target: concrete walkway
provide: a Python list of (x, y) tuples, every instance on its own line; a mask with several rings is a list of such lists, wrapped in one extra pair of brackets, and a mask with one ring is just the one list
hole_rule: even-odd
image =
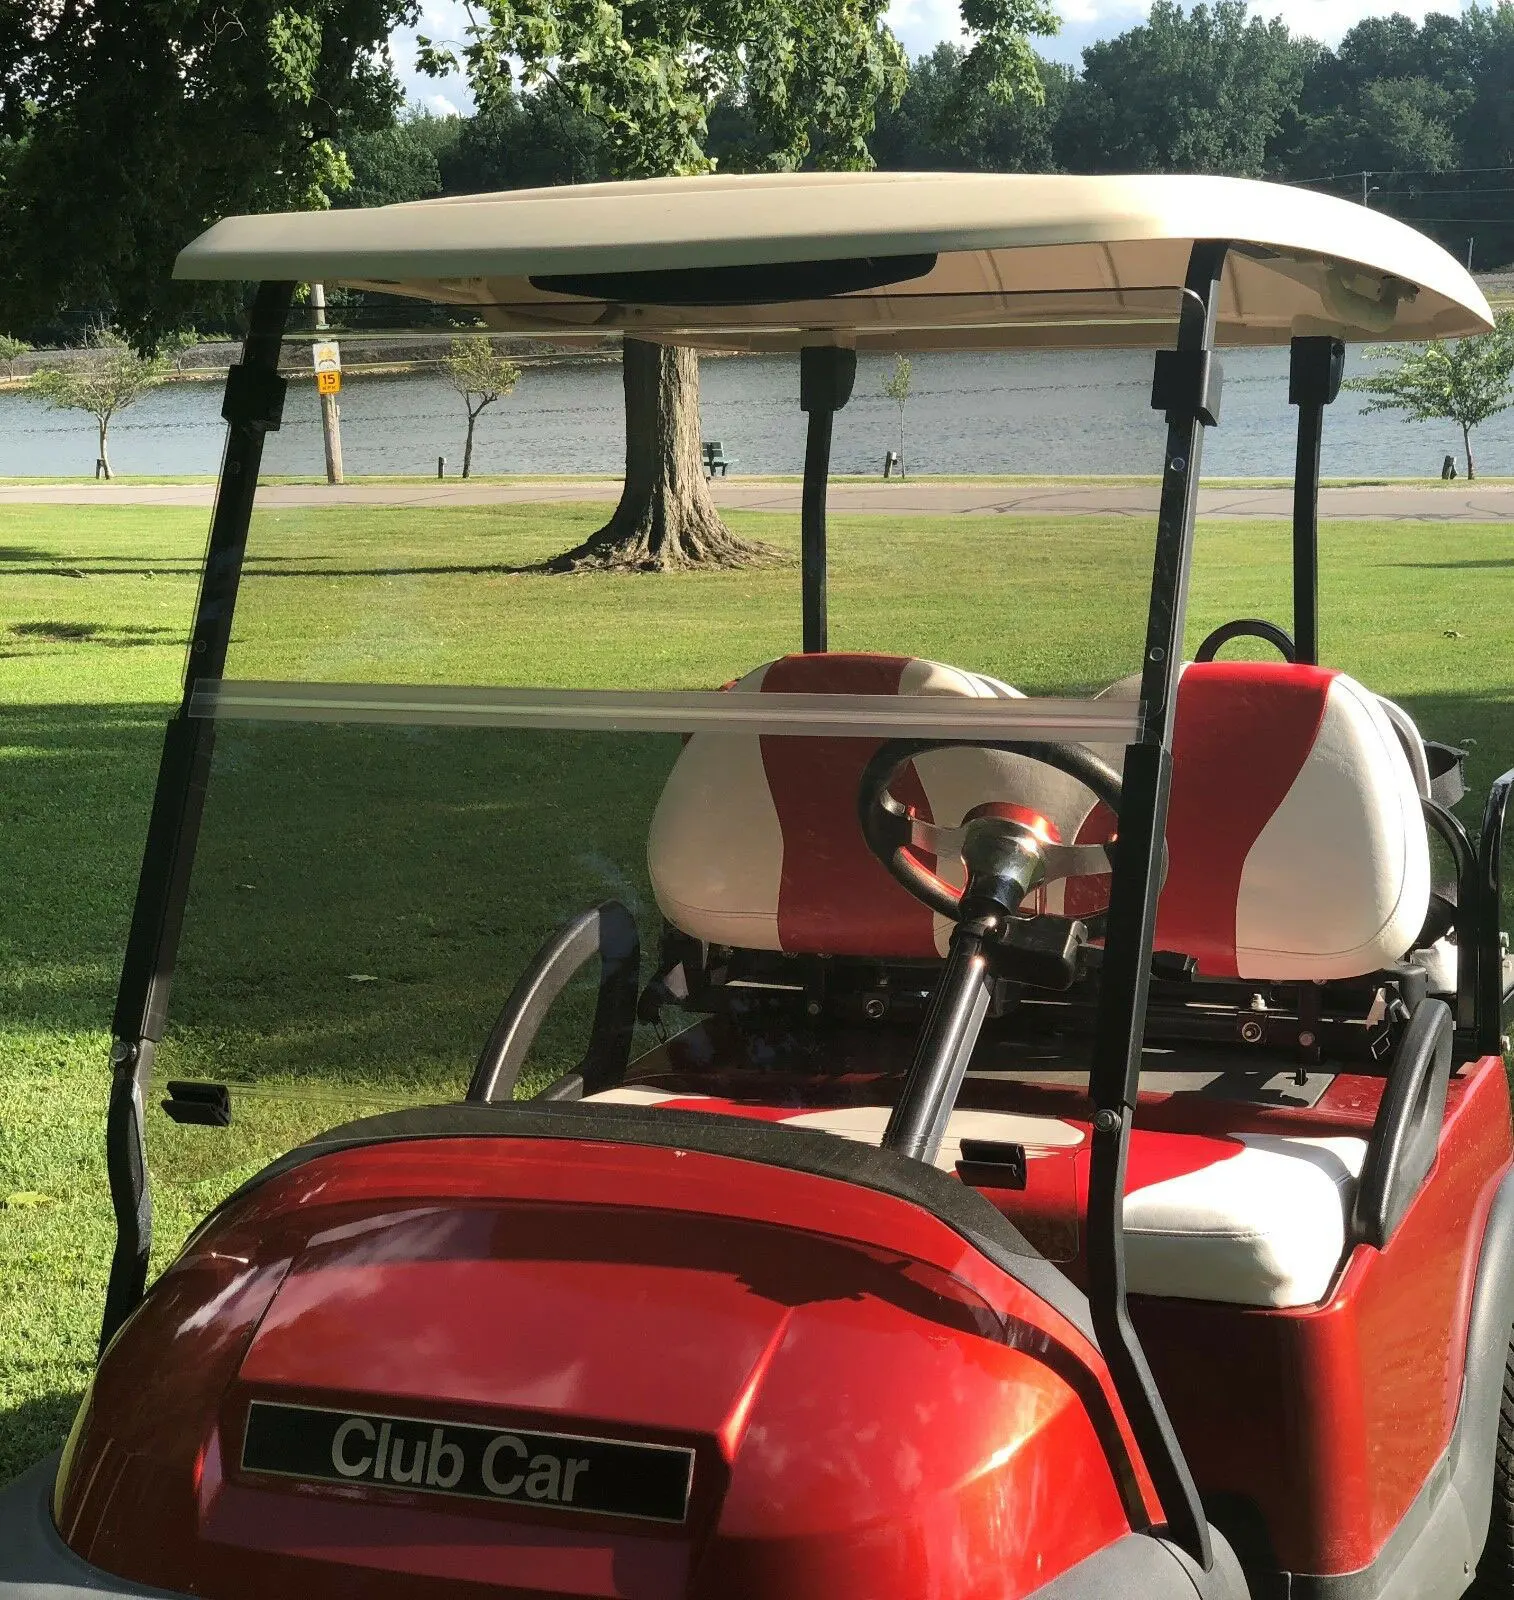
[[(1148, 518), (1157, 511), (1157, 486), (1062, 482), (1005, 484), (974, 480), (881, 482), (836, 484), (830, 489), (831, 512), (904, 515), (1114, 516)], [(259, 490), (259, 505), (288, 507), (363, 506), (471, 506), (504, 503), (614, 501), (619, 495), (619, 481), (559, 479), (507, 483), (452, 480), (424, 484), (268, 485)], [(1514, 521), (1514, 484), (1458, 484), (1446, 487), (1392, 486), (1325, 488), (1320, 495), (1322, 517), (1421, 521)], [(0, 483), (0, 504), (209, 506), (213, 495), (210, 484)], [(1291, 511), (1291, 493), (1284, 488), (1201, 488), (1200, 514), (1207, 517), (1287, 519)], [(799, 513), (799, 483), (740, 477), (714, 480), (714, 498), (724, 508)]]

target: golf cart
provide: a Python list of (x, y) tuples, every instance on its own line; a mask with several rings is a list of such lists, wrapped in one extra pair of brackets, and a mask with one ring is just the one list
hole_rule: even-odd
[[(1423, 738), (1410, 714), (1320, 659), (1317, 502), (1321, 431), (1348, 341), (1461, 336), (1491, 321), (1473, 281), (1432, 242), (1384, 216), (1317, 194), (1222, 178), (789, 175), (620, 184), (220, 222), (180, 256), (180, 277), (259, 282), (244, 352), (225, 389), (228, 438), (179, 707), (168, 726), (117, 1007), (107, 1143), (118, 1236), (96, 1373), (65, 1449), (0, 1495), (0, 1600), (78, 1595), (586, 1596), (910, 1600), (1514, 1595), (1514, 1368), (1514, 1150), (1505, 1069), (1500, 844), (1514, 773), (1495, 784), (1474, 837), (1457, 817), (1462, 752)], [(570, 344), (616, 332), (709, 350), (792, 353), (808, 425), (793, 649), (732, 660), (701, 689), (481, 679), (516, 647), (510, 571), (467, 546), (365, 565), (362, 606), (316, 534), (253, 513), (285, 398), (280, 349), (307, 281), (459, 307), (492, 328)], [(859, 351), (1155, 350), (1150, 405), (1166, 418), (1161, 477), (1126, 661), (1087, 694), (1025, 692), (989, 666), (933, 659), (931, 600), (866, 650), (831, 651), (825, 494), (836, 414), (849, 402)], [(457, 1093), (331, 1126), (245, 1178), (149, 1287), (148, 1087), (196, 1049), (198, 940), (267, 911), (274, 880), (316, 929), (280, 995), (315, 994), (311, 1031), (393, 1061), (395, 1029), (419, 1060), (445, 1020), (403, 973), (352, 968), (373, 925), (405, 921), (413, 972), (430, 938), (455, 976), (470, 920), (497, 942), (580, 869), (621, 890), (580, 905), (524, 966)], [(1220, 345), (1285, 346), (1298, 427), (1290, 628), (1243, 616), (1184, 651), (1202, 445), (1222, 414)], [(1034, 578), (1009, 518), (971, 573), (1006, 663), (1035, 631), (1013, 600)], [(270, 861), (215, 841), (213, 815), (291, 748), (260, 800), (288, 799)], [(397, 858), (429, 827), (460, 842), (457, 919), (412, 904)], [(466, 678), (432, 594), (440, 570), (491, 590), (497, 632)], [(591, 982), (583, 1049), (521, 1099), (530, 1059), (577, 978)], [(226, 1075), (170, 1078), (163, 1110), (207, 1142), (231, 1113)], [(1138, 569), (1088, 575), (1064, 535), (1043, 550), (1067, 614)], [(416, 779), (385, 827), (309, 841), (404, 771)], [(266, 919), (243, 942), (222, 999), (253, 989), (290, 934)], [(258, 641), (291, 580), (309, 586), (277, 656)], [(683, 590), (626, 577), (666, 629)], [(281, 1048), (277, 1008), (240, 1037), (247, 1057)], [(343, 739), (354, 757), (331, 790), (307, 786)], [(227, 886), (223, 908), (196, 914), (199, 884)], [(166, 1021), (176, 969), (189, 1022)]]

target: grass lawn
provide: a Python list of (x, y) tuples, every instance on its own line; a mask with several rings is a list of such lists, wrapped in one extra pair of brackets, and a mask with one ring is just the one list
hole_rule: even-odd
[[(275, 1152), (346, 1115), (405, 1100), (456, 1094), (493, 1016), (534, 945), (563, 916), (610, 893), (628, 901), (651, 929), (643, 862), (646, 822), (678, 742), (664, 738), (385, 728), (223, 727), (160, 1076), (215, 1076), (238, 1086), (231, 1130), (182, 1129), (149, 1111), (159, 1266), (201, 1213)], [(175, 699), (206, 521), (204, 512), (151, 507), (0, 507), (0, 820), (6, 847), (0, 910), (0, 1352), (0, 1482), (59, 1442), (89, 1372), (111, 1238), (102, 1153), (108, 1023), (166, 707)], [(798, 645), (797, 567), (671, 578), (547, 577), (520, 569), (575, 542), (603, 516), (602, 506), (511, 506), (433, 510), (346, 508), (261, 513), (254, 532), (229, 674), (246, 678), (705, 688)], [(1133, 668), (1139, 651), (1151, 529), (1128, 519), (833, 518), (832, 646), (919, 653), (994, 672), (1033, 693), (1089, 689)], [(1330, 522), (1322, 581), (1325, 657), (1409, 706), (1427, 734), (1474, 743), (1470, 767), (1477, 793), (1514, 759), (1514, 526)], [(1201, 529), (1189, 642), (1234, 616), (1288, 617), (1288, 530), (1281, 523), (1212, 523)], [(532, 1081), (572, 1058), (583, 1007), (569, 1006), (545, 1037)], [(736, 513), (732, 524), (792, 550), (797, 519)]]

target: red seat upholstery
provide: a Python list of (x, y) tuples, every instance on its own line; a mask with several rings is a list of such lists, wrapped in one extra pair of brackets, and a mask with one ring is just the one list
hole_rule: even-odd
[[(1424, 921), (1430, 889), (1429, 856), (1417, 785), (1397, 734), (1376, 698), (1343, 673), (1278, 663), (1217, 662), (1187, 667), (1179, 686), (1168, 832), (1169, 869), (1159, 908), (1158, 946), (1196, 956), (1202, 975), (1319, 981), (1370, 973), (1403, 958)], [(870, 855), (857, 827), (854, 802), (861, 769), (878, 745), (875, 740), (704, 734), (689, 741), (667, 784), (648, 840), (651, 877), (662, 912), (678, 927), (709, 942), (752, 948), (903, 958), (943, 953), (950, 929), (897, 885)], [(1014, 754), (961, 748), (922, 756), (895, 787), (928, 820), (955, 826), (974, 807), (993, 802), (1040, 814), (1079, 841), (1108, 836), (1108, 822), (1073, 781)], [(1017, 693), (995, 680), (935, 663), (893, 656), (792, 656), (759, 669), (733, 686), (734, 692), (937, 693), (991, 696)], [(1107, 880), (1077, 880), (1044, 890), (1044, 908), (1083, 916), (1105, 904)], [(941, 875), (960, 884), (960, 863), (942, 863)]]

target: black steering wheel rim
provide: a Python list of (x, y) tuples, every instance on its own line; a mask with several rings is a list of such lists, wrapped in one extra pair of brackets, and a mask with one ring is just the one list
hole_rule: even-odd
[(938, 914), (956, 921), (961, 895), (929, 871), (911, 854), (909, 812), (890, 792), (889, 785), (914, 757), (941, 749), (980, 748), (1021, 755), (1073, 778), (1109, 808), (1118, 821), (1122, 794), (1121, 777), (1109, 765), (1083, 745), (1034, 741), (958, 739), (938, 740), (900, 739), (883, 742), (864, 768), (858, 787), (858, 819), (869, 848), (900, 885)]
[(1273, 645), (1288, 663), (1296, 662), (1296, 647), (1293, 639), (1284, 629), (1264, 619), (1254, 618), (1243, 618), (1231, 621), (1213, 630), (1200, 645), (1194, 656), (1195, 663), (1207, 663), (1213, 661), (1222, 647), (1234, 639), (1244, 637), (1255, 637)]

